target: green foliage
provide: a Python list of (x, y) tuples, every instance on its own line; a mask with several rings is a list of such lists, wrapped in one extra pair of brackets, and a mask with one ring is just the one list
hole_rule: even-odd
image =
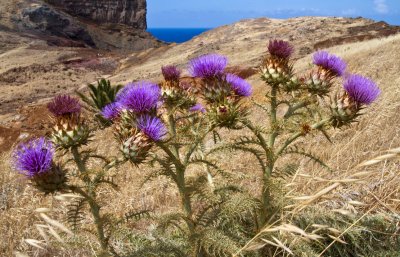
[(86, 103), (94, 110), (98, 111), (103, 109), (106, 105), (111, 103), (115, 101), (116, 96), (118, 92), (124, 86), (120, 85), (112, 86), (110, 81), (105, 79), (100, 79), (97, 83), (97, 85), (89, 84), (88, 85), (90, 98), (79, 92), (77, 92), (77, 93), (85, 103)]
[[(381, 214), (367, 215), (359, 222), (344, 234), (340, 239), (347, 243), (336, 242), (327, 250), (323, 256), (327, 256), (331, 257), (338, 256), (344, 257), (363, 256), (373, 257), (382, 256), (400, 256), (400, 237), (397, 233), (399, 228), (396, 224), (400, 221), (399, 217), (393, 216), (385, 216)], [(325, 228), (319, 229), (316, 233), (324, 237), (322, 240), (311, 242), (303, 241), (292, 248), (297, 256), (318, 256), (333, 240), (329, 235), (337, 236), (332, 231), (338, 231), (342, 232), (352, 225), (359, 218), (358, 215), (348, 216), (332, 213), (322, 213), (318, 211), (310, 211), (302, 215), (295, 217), (294, 224), (305, 230), (316, 230), (315, 224), (322, 224)]]
[(98, 85), (88, 84), (89, 92), (89, 97), (84, 94), (80, 92), (76, 91), (76, 93), (81, 99), (84, 102), (88, 105), (88, 109), (95, 114), (95, 118), (103, 125), (110, 125), (110, 122), (102, 117), (99, 113), (105, 106), (115, 101), (117, 93), (124, 87), (121, 85), (112, 86), (110, 81), (105, 79), (101, 79), (96, 83)]

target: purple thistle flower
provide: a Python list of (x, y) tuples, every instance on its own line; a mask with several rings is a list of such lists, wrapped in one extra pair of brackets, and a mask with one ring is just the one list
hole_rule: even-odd
[(45, 173), (51, 170), (52, 166), (52, 161), (54, 153), (54, 148), (51, 142), (47, 140), (43, 137), (32, 140), (26, 143), (22, 143), (13, 151), (12, 157), (13, 167), (18, 171), (25, 175), (29, 178), (32, 178), (37, 175)]
[(107, 105), (102, 109), (101, 113), (104, 118), (108, 120), (112, 120), (118, 117), (123, 109), (121, 103), (119, 102), (114, 102)]
[(211, 78), (219, 76), (223, 74), (225, 68), (226, 68), (228, 61), (226, 57), (221, 55), (215, 54), (207, 54), (209, 55), (204, 55), (194, 59), (190, 61), (189, 66), (189, 70), (190, 74), (194, 77), (205, 78)]
[(339, 57), (335, 55), (330, 55), (328, 52), (324, 51), (319, 51), (313, 54), (313, 62), (314, 64), (332, 72), (334, 74), (338, 76), (342, 76), (345, 72), (347, 65), (345, 61)]
[(235, 93), (236, 95), (244, 97), (247, 97), (251, 96), (252, 92), (252, 88), (250, 84), (245, 80), (236, 75), (232, 74), (227, 74), (226, 77), (226, 81), (230, 84), (232, 89)]
[(132, 111), (136, 113), (146, 113), (151, 111), (157, 108), (159, 104), (161, 96), (161, 91), (158, 85), (153, 83), (143, 81), (145, 82), (130, 83), (121, 90), (118, 94), (116, 100), (121, 103), (121, 108), (125, 108)]
[(48, 110), (55, 116), (59, 116), (75, 114), (79, 114), (81, 111), (81, 106), (78, 99), (72, 97), (68, 95), (61, 95), (54, 97), (52, 101), (47, 105)]
[(287, 59), (293, 54), (294, 50), (294, 49), (290, 44), (289, 42), (281, 40), (270, 40), (268, 46), (268, 50), (270, 54), (279, 58), (286, 59)]
[(344, 83), (344, 88), (352, 100), (353, 100), (359, 104), (364, 104), (368, 105), (375, 101), (380, 94), (380, 90), (376, 84), (371, 80), (358, 74), (353, 74), (346, 77)]
[(188, 110), (191, 112), (200, 112), (205, 113), (206, 111), (206, 110), (202, 104), (198, 103), (197, 104), (193, 106)]
[(137, 127), (148, 137), (152, 140), (155, 141), (159, 141), (167, 134), (167, 130), (164, 124), (159, 118), (148, 115), (143, 115), (138, 118), (137, 123)]
[(172, 65), (167, 65), (169, 66), (164, 66), (161, 68), (163, 76), (166, 81), (178, 81), (180, 77), (181, 73), (181, 72), (176, 66)]

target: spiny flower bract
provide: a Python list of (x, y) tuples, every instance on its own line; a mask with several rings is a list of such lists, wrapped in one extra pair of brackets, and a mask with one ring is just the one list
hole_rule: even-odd
[(149, 138), (154, 141), (158, 141), (162, 140), (165, 135), (167, 134), (167, 130), (164, 124), (158, 117), (154, 117), (149, 115), (143, 115), (138, 118), (137, 122), (137, 126), (142, 133), (143, 133)]
[(149, 82), (139, 82), (135, 83), (130, 83), (118, 93), (117, 97), (117, 101), (120, 103), (122, 108), (125, 108), (136, 113), (147, 113), (157, 108), (160, 101), (161, 93), (160, 87), (156, 84)]
[(217, 54), (207, 54), (209, 55), (204, 55), (194, 59), (190, 61), (189, 66), (189, 70), (190, 74), (194, 77), (205, 78), (210, 78), (217, 77), (223, 74), (228, 62), (227, 58), (224, 56)]
[(68, 95), (60, 95), (55, 97), (54, 97), (52, 101), (47, 105), (48, 109), (53, 115), (58, 117), (59, 116), (75, 114), (79, 114), (81, 111), (81, 106), (78, 99), (72, 97)]
[(14, 151), (12, 155), (12, 159), (13, 167), (18, 171), (24, 174), (28, 177), (31, 178), (37, 175), (45, 173), (51, 170), (52, 166), (52, 161), (54, 153), (54, 148), (52, 143), (43, 137), (34, 139), (25, 143), (21, 143)]
[(252, 88), (250, 84), (245, 80), (236, 75), (232, 74), (227, 74), (226, 77), (226, 81), (230, 84), (232, 89), (235, 93), (236, 95), (244, 97), (247, 97), (251, 96), (252, 92)]
[(347, 65), (345, 61), (339, 57), (335, 55), (330, 55), (328, 52), (324, 51), (319, 51), (313, 54), (313, 63), (318, 66), (322, 67), (323, 69), (328, 70), (333, 73), (333, 74), (338, 76), (342, 76), (345, 72)]
[(353, 74), (346, 77), (344, 83), (344, 88), (351, 99), (360, 104), (364, 104), (368, 105), (375, 101), (380, 94), (381, 91), (373, 81), (367, 78), (357, 74)]
[(205, 113), (206, 111), (206, 110), (202, 104), (198, 103), (197, 104), (193, 106), (188, 110), (191, 112), (200, 112)]
[(180, 77), (181, 73), (181, 72), (176, 66), (172, 65), (166, 65), (168, 66), (164, 66), (161, 68), (163, 76), (166, 81), (178, 81)]
[(281, 40), (270, 40), (268, 46), (268, 50), (271, 55), (276, 57), (284, 59), (288, 59), (293, 53), (294, 52), (294, 48), (291, 46), (289, 42)]
[(120, 114), (123, 108), (121, 103), (119, 102), (114, 102), (107, 105), (102, 109), (101, 113), (104, 118), (110, 120), (112, 120), (118, 117)]

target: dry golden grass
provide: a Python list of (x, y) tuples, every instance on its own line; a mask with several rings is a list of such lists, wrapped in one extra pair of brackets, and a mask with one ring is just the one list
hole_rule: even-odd
[[(311, 196), (321, 192), (318, 198), (309, 204), (342, 211), (363, 213), (367, 211), (380, 212), (400, 212), (400, 170), (397, 161), (384, 161), (374, 166), (362, 167), (356, 166), (364, 161), (385, 153), (386, 150), (400, 146), (400, 139), (398, 135), (400, 131), (400, 93), (400, 35), (384, 39), (344, 45), (328, 49), (332, 52), (341, 56), (349, 62), (350, 70), (370, 77), (375, 80), (382, 90), (382, 94), (378, 102), (366, 109), (359, 123), (349, 128), (331, 131), (333, 143), (329, 143), (323, 136), (310, 137), (302, 141), (306, 148), (318, 154), (335, 172), (330, 173), (317, 165), (313, 165), (301, 159), (295, 159), (302, 165), (286, 190), (290, 192), (290, 196)], [(91, 250), (79, 245), (90, 245), (90, 238), (84, 237), (75, 239), (73, 249), (64, 247), (52, 239), (46, 250), (37, 250), (22, 240), (27, 238), (42, 239), (34, 225), (42, 222), (34, 210), (40, 207), (58, 206), (58, 202), (50, 196), (43, 197), (26, 183), (19, 175), (11, 171), (9, 164), (9, 153), (4, 153), (0, 161), (0, 233), (3, 240), (0, 243), (0, 252), (10, 257), (14, 251), (29, 252), (31, 256), (84, 256), (91, 255)], [(152, 209), (157, 213), (167, 212), (179, 207), (177, 190), (165, 179), (159, 178), (141, 187), (141, 183), (152, 170), (143, 168), (136, 168), (126, 164), (118, 170), (117, 182), (121, 185), (120, 191), (116, 192), (106, 189), (100, 193), (107, 204), (104, 212), (112, 212), (121, 215), (129, 209)], [(254, 194), (259, 194), (260, 176), (259, 168), (253, 157), (247, 154), (235, 153), (235, 156), (220, 155), (216, 157), (223, 161), (221, 166), (235, 175), (236, 182)], [(111, 136), (111, 130), (105, 130), (96, 135), (93, 146), (103, 153), (117, 153), (118, 147)], [(266, 91), (265, 85), (254, 75), (249, 81), (253, 83), (255, 90), (254, 100), (261, 102)], [(310, 61), (310, 55), (296, 63), (297, 70), (304, 71)], [(53, 212), (52, 217), (61, 221), (63, 208), (59, 208)], [(255, 111), (251, 119), (260, 121), (264, 120), (262, 113)], [(130, 228), (146, 230), (142, 223)], [(230, 138), (246, 132), (240, 131), (229, 134)], [(349, 180), (356, 172), (360, 181)], [(308, 198), (297, 201), (297, 206), (301, 206)], [(326, 194), (321, 194), (329, 187), (333, 190), (326, 190)]]

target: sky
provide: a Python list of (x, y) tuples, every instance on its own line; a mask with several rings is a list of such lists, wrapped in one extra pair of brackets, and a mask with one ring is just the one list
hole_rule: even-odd
[(382, 20), (393, 25), (400, 25), (400, 0), (335, 0), (331, 1), (315, 0), (147, 0), (147, 20), (149, 28), (211, 28), (235, 22), (247, 18), (269, 17), (272, 18), (285, 18), (303, 16), (335, 16), (356, 17), (360, 16), (380, 21)]

